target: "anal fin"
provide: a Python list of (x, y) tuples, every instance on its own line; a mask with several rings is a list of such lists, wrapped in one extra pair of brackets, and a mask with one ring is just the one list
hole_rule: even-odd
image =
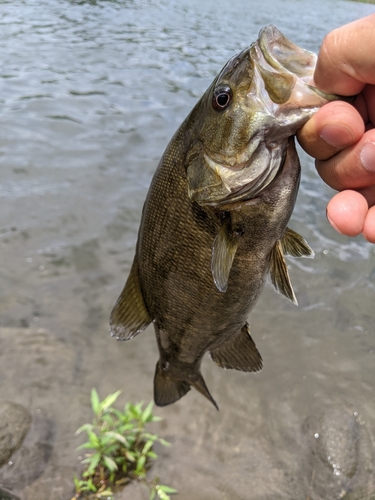
[(271, 280), (276, 290), (287, 298), (296, 305), (298, 304), (290, 279), (282, 248), (281, 242), (277, 241), (272, 251), (271, 255), (271, 259), (270, 272)]
[(129, 340), (145, 329), (152, 320), (146, 307), (139, 282), (138, 271), (138, 263), (135, 257), (131, 270), (124, 288), (117, 301), (111, 313), (110, 320), (110, 325), (111, 335), (117, 338), (117, 340)]
[(250, 334), (248, 324), (246, 323), (237, 335), (230, 339), (218, 348), (210, 352), (210, 355), (213, 361), (223, 368), (228, 369), (234, 369), (246, 372), (255, 372), (261, 370), (263, 365), (261, 356)]

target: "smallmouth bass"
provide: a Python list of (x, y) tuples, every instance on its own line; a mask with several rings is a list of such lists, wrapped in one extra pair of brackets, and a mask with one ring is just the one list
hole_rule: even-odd
[(313, 257), (313, 252), (302, 237), (287, 227), (294, 207), (300, 180), (300, 168), (293, 135), (323, 104), (336, 97), (324, 94), (310, 85), (316, 62), (315, 54), (302, 49), (289, 40), (272, 24), (262, 29), (256, 42), (229, 60), (175, 134), (163, 155), (154, 176), (144, 205), (135, 256), (127, 282), (111, 314), (110, 325), (112, 335), (119, 340), (130, 340), (153, 322), (160, 355), (154, 376), (154, 398), (157, 405), (164, 406), (177, 401), (193, 387), (216, 405), (199, 370), (205, 352), (221, 367), (256, 373), (262, 368), (262, 359), (250, 334), (247, 318), (260, 295), (268, 273), (277, 291), (296, 303), (284, 256)]

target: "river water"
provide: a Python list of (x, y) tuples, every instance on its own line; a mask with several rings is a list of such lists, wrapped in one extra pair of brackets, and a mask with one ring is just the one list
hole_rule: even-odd
[[(74, 435), (76, 429), (91, 418), (89, 395), (94, 386), (102, 397), (121, 388), (120, 402), (150, 401), (157, 351), (152, 327), (129, 343), (117, 343), (108, 334), (108, 316), (125, 281), (132, 260), (142, 205), (153, 173), (168, 140), (228, 58), (252, 42), (263, 25), (271, 22), (304, 48), (316, 51), (327, 31), (375, 11), (374, 6), (341, 0), (263, 0), (205, 1), (137, 0), (99, 1), (35, 0), (0, 2), (0, 127), (0, 248), (2, 265), (0, 271), (0, 397), (26, 406), (33, 414), (34, 424), (23, 446), (0, 471), (0, 483), (26, 500), (67, 500), (74, 495), (72, 476), (80, 470), (78, 446), (83, 439)], [(150, 473), (178, 490), (180, 500), (226, 500), (375, 498), (375, 349), (374, 310), (375, 248), (360, 238), (350, 239), (333, 232), (325, 218), (325, 206), (332, 193), (316, 175), (312, 159), (301, 153), (303, 168), (301, 189), (290, 226), (304, 236), (317, 254), (314, 260), (290, 261), (290, 272), (300, 307), (296, 308), (267, 286), (250, 319), (252, 333), (264, 360), (264, 370), (257, 375), (223, 371), (206, 358), (202, 369), (207, 384), (220, 407), (219, 413), (194, 390), (176, 404), (156, 411), (163, 419), (154, 430), (173, 444), (169, 449), (158, 449), (159, 458)], [(131, 500), (147, 498), (147, 492), (134, 484), (117, 497)]]

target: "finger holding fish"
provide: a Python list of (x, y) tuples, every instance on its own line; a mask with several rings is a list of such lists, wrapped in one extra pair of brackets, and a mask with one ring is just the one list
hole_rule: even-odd
[(337, 93), (346, 96), (357, 95), (352, 106), (338, 102), (329, 103), (319, 110), (298, 133), (298, 139), (303, 148), (312, 156), (317, 159), (316, 165), (319, 173), (325, 182), (341, 192), (333, 197), (327, 208), (327, 216), (333, 227), (343, 234), (353, 236), (361, 233), (369, 242), (375, 242), (374, 206), (375, 172), (375, 60), (373, 55), (375, 50), (375, 39), (373, 35), (375, 24), (375, 15), (373, 14), (334, 30), (325, 37), (320, 50), (314, 75), (315, 84), (324, 91)]

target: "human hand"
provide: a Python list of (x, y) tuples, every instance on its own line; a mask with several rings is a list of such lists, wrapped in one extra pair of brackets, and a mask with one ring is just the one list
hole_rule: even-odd
[(370, 242), (375, 243), (375, 53), (375, 14), (374, 14), (334, 30), (326, 36), (321, 47), (314, 76), (315, 85), (323, 91), (344, 96), (358, 95), (353, 105), (340, 101), (331, 102), (322, 107), (305, 125), (298, 133), (298, 140), (307, 153), (316, 158), (316, 167), (320, 175), (327, 184), (340, 192), (332, 198), (327, 207), (327, 217), (333, 227), (341, 233), (350, 236), (361, 234)]

